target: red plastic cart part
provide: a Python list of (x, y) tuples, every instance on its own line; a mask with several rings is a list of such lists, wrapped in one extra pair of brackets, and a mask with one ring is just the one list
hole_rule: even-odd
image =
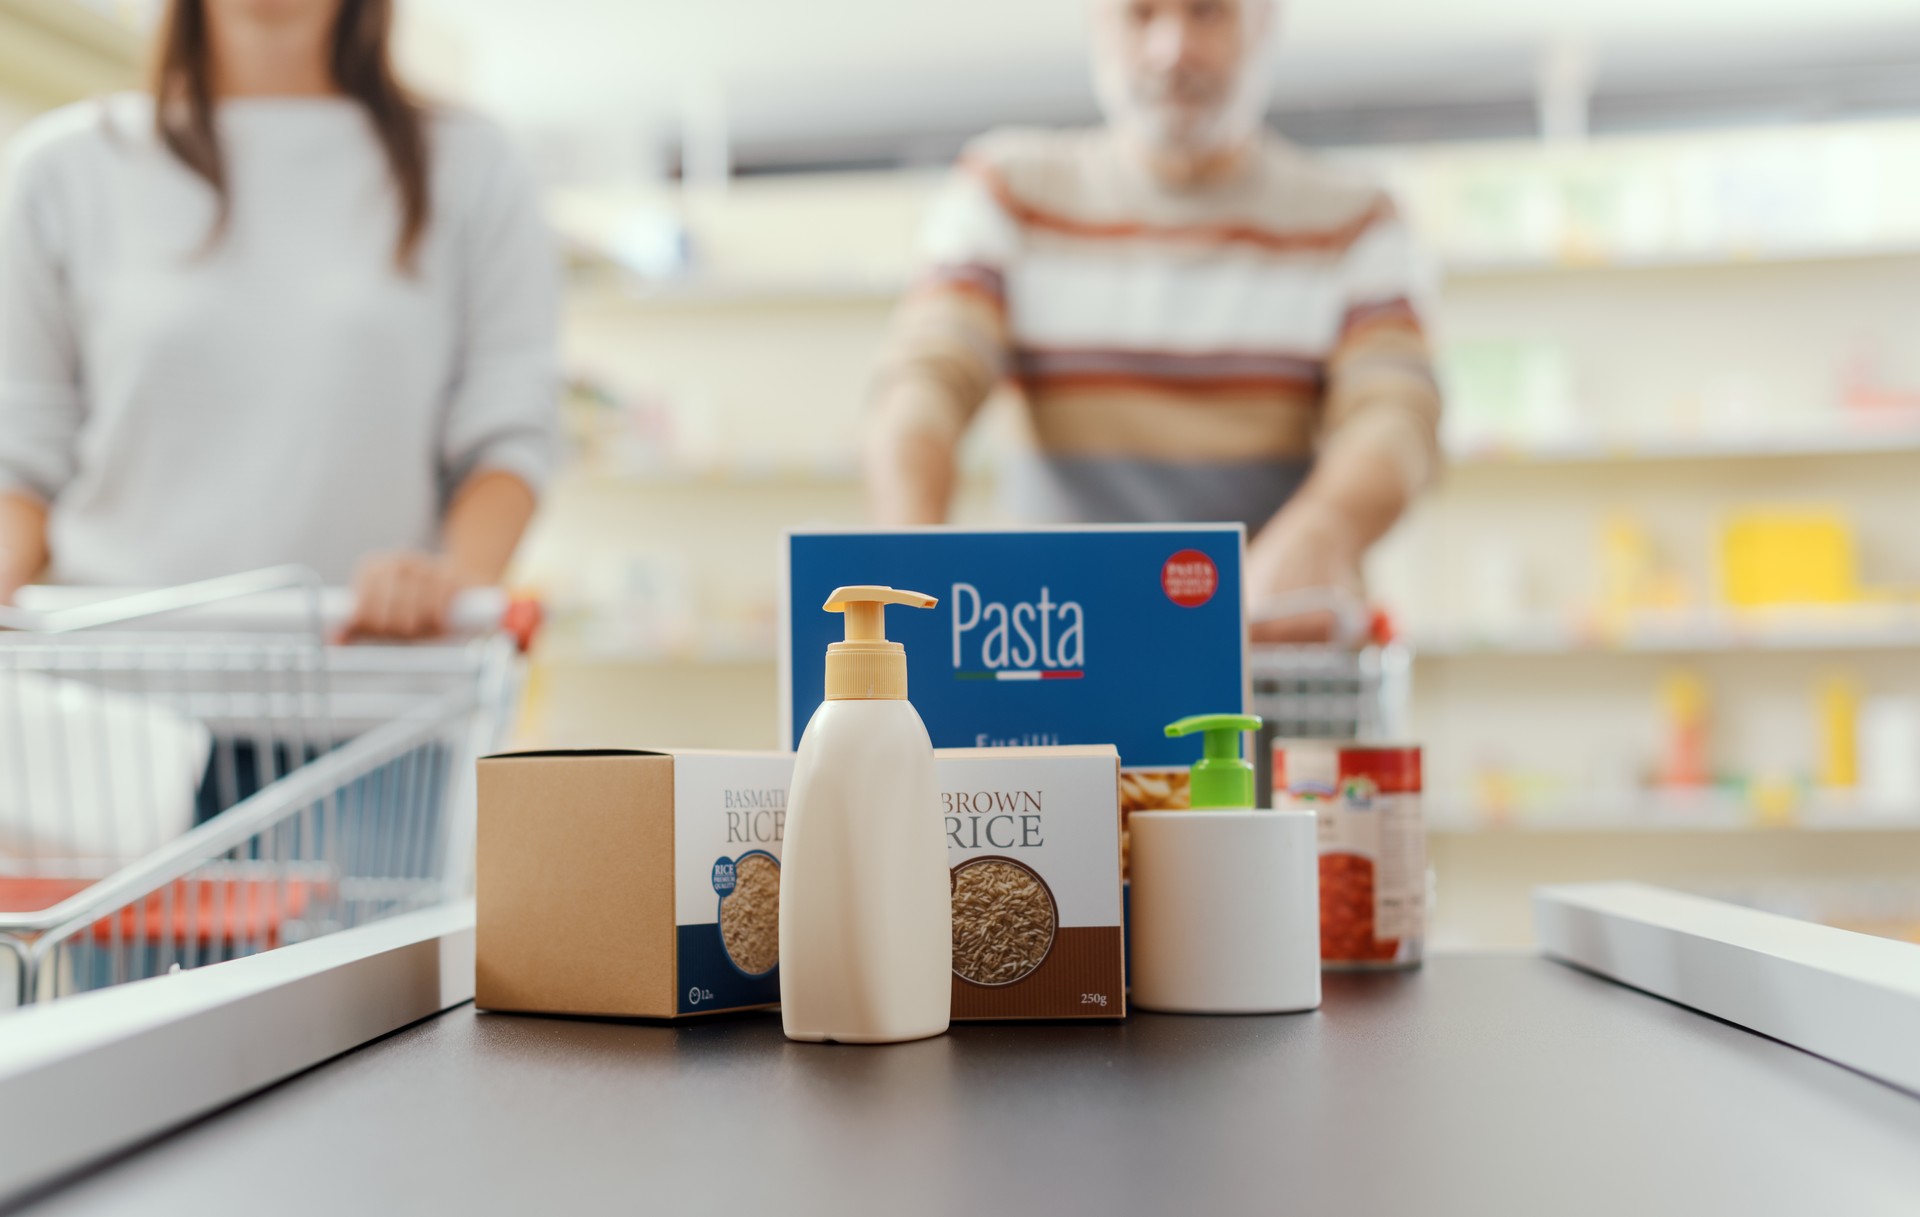
[[(182, 881), (94, 922), (87, 933), (96, 942), (133, 941), (162, 942), (260, 940), (277, 947), (284, 921), (301, 919), (316, 899), (331, 892), (331, 883), (308, 879), (223, 879)], [(84, 879), (16, 877), (0, 879), (0, 907), (16, 911), (39, 911), (86, 890), (91, 881)]]
[(540, 601), (530, 596), (515, 596), (509, 601), (501, 622), (502, 628), (514, 638), (520, 652), (524, 654), (529, 651), (544, 621), (544, 610)]

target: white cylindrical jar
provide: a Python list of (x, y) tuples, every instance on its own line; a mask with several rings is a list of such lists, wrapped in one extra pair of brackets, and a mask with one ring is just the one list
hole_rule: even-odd
[(1185, 810), (1136, 812), (1130, 818), (1130, 1002), (1140, 1009), (1177, 1013), (1238, 1014), (1298, 1012), (1316, 1009), (1321, 1003), (1317, 838), (1312, 810)]

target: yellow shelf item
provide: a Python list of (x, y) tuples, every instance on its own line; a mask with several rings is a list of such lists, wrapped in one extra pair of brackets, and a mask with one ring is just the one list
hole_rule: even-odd
[(1849, 677), (1836, 675), (1824, 680), (1818, 691), (1819, 725), (1821, 740), (1820, 784), (1825, 788), (1837, 790), (1853, 788), (1857, 783), (1857, 725), (1860, 697), (1858, 685)]
[(1842, 512), (1831, 509), (1757, 509), (1739, 513), (1728, 522), (1721, 537), (1723, 592), (1727, 604), (1737, 608), (1759, 608), (1792, 605), (1856, 604), (1860, 599), (1853, 530)]

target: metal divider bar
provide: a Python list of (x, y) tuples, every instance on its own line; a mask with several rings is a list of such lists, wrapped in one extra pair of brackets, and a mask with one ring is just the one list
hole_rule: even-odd
[(1759, 1033), (1920, 1095), (1920, 945), (1837, 929), (1634, 882), (1548, 886), (1534, 892), (1536, 934), (1546, 955)]
[(463, 900), (206, 968), (114, 987), (10, 1014), (0, 1045), (0, 1146), (0, 1205), (67, 1176), (90, 1163), (192, 1120), (365, 1043), (469, 1000), (474, 993), (474, 908)]

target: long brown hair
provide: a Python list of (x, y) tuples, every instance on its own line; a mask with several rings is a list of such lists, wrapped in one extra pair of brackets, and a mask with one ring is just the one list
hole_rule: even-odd
[[(385, 153), (399, 195), (402, 221), (395, 253), (396, 264), (410, 272), (431, 211), (426, 125), (423, 108), (404, 88), (393, 69), (389, 47), (392, 18), (392, 0), (341, 0), (332, 35), (330, 67), (334, 83), (366, 110)], [(218, 241), (230, 220), (231, 200), (226, 164), (214, 120), (213, 55), (205, 0), (169, 0), (159, 33), (152, 83), (157, 133), (169, 150), (215, 190), (218, 210), (209, 242)]]

